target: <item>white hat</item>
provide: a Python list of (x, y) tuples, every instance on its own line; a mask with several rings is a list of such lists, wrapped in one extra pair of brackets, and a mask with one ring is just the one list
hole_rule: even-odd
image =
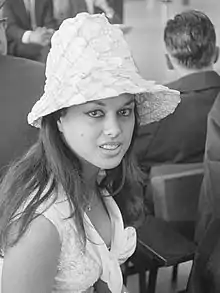
[(180, 101), (180, 96), (178, 91), (173, 90), (161, 85), (157, 85), (152, 81), (145, 81), (139, 74), (132, 57), (129, 48), (119, 27), (110, 24), (103, 14), (91, 15), (87, 13), (80, 13), (74, 18), (64, 20), (59, 29), (54, 34), (51, 41), (51, 49), (48, 55), (46, 66), (46, 81), (43, 96), (36, 102), (28, 116), (28, 123), (36, 127), (41, 127), (41, 118), (60, 109), (96, 100), (118, 96), (123, 93), (135, 94), (135, 97), (140, 118), (140, 124), (147, 124), (161, 119), (173, 112)]

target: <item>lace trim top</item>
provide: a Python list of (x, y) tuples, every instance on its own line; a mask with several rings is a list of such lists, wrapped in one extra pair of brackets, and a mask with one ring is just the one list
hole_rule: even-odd
[(111, 196), (103, 197), (110, 217), (112, 232), (111, 246), (110, 251), (97, 231), (92, 224), (89, 218), (86, 214), (84, 220), (87, 239), (85, 248), (84, 250), (78, 236), (77, 230), (75, 225), (73, 219), (66, 219), (70, 214), (70, 209), (69, 204), (65, 196), (59, 197), (59, 199), (46, 210), (43, 210), (43, 215), (52, 222), (57, 229), (60, 237), (61, 245), (61, 250), (57, 272), (52, 293), (53, 292), (77, 293), (82, 292), (93, 292), (93, 284), (100, 278), (107, 283), (112, 293), (121, 293), (122, 287), (122, 275), (120, 265), (134, 252), (136, 245), (136, 230), (132, 227), (124, 228), (122, 216), (116, 203)]

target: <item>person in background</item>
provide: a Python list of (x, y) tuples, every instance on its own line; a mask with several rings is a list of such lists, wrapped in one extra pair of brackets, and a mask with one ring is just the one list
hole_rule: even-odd
[(186, 293), (204, 293), (209, 292), (216, 293), (220, 292), (220, 243), (220, 163), (220, 95), (218, 95), (208, 116), (207, 127), (207, 132), (204, 161), (204, 175), (199, 199), (198, 212), (198, 216), (195, 234), (195, 241), (197, 244), (197, 248), (188, 281)]
[(93, 14), (97, 12), (98, 8), (100, 13), (100, 11), (104, 12), (106, 16), (110, 21), (115, 22), (120, 22), (118, 18), (115, 14), (114, 10), (109, 4), (107, 0), (53, 0), (54, 10), (54, 16), (59, 26), (62, 22), (64, 20), (71, 17), (75, 17), (78, 13), (83, 12), (87, 12), (91, 14)]
[(20, 57), (22, 57), (42, 62), (45, 62), (50, 46), (50, 40), (54, 32), (57, 27), (57, 25), (53, 16), (53, 5), (52, 0), (7, 0), (4, 6), (3, 13), (7, 20), (7, 27), (6, 32), (8, 43), (8, 54)]
[(97, 292), (110, 292), (119, 293), (124, 292), (120, 265), (134, 252), (136, 245), (136, 236), (135, 227), (141, 223), (143, 218), (143, 200), (139, 188), (142, 179), (142, 175), (133, 157), (131, 150), (134, 138), (138, 126), (160, 119), (174, 111), (180, 100), (179, 92), (143, 79), (137, 71), (128, 46), (124, 39), (122, 31), (117, 27), (110, 24), (104, 15), (91, 15), (87, 13), (82, 13), (73, 18), (65, 20), (52, 37), (51, 46), (46, 65), (46, 81), (43, 95), (34, 105), (28, 116), (28, 123), (39, 129), (39, 137), (29, 151), (9, 168), (0, 186), (0, 238), (3, 257), (2, 278), (2, 293), (15, 292), (19, 293), (83, 292)]
[[(31, 108), (31, 106), (42, 93), (45, 79), (45, 73), (44, 75), (45, 68), (43, 64), (29, 60), (6, 55), (7, 53), (7, 42), (5, 32), (6, 21), (4, 18), (0, 20), (0, 98), (0, 138), (1, 136), (0, 145), (0, 178), (8, 164), (17, 157), (22, 155), (27, 149), (36, 139), (38, 132), (27, 124), (25, 117), (25, 115)], [(0, 1), (0, 6), (1, 8), (5, 1)]]
[(200, 242), (203, 238), (208, 227), (210, 222), (220, 217), (220, 185), (219, 181), (220, 173), (220, 116), (220, 94), (216, 100), (208, 116), (207, 129), (207, 133), (205, 150), (204, 161), (204, 174), (199, 201), (198, 218), (196, 230), (195, 237), (196, 242)]
[(169, 67), (171, 67), (182, 77), (166, 85), (181, 92), (181, 102), (173, 114), (160, 121), (141, 127), (134, 148), (143, 171), (147, 174), (149, 173), (151, 166), (166, 163), (187, 163), (202, 162), (205, 148), (206, 132), (207, 116), (220, 90), (220, 77), (213, 67), (218, 58), (219, 49), (216, 45), (216, 35), (214, 26), (210, 19), (202, 12), (194, 10), (189, 10), (176, 15), (173, 19), (168, 20), (164, 32), (164, 40), (167, 51), (167, 59)]

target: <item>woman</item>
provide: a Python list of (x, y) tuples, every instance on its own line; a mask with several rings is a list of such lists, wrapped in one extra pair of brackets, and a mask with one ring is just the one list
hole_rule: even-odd
[(53, 37), (51, 50), (48, 56), (46, 68), (46, 81), (44, 94), (34, 106), (28, 116), (28, 123), (39, 128), (39, 138), (35, 145), (16, 163), (12, 165), (5, 176), (0, 189), (0, 223), (1, 247), (4, 256), (2, 278), (2, 293), (14, 292), (18, 293), (85, 292), (93, 292), (95, 287), (99, 290), (100, 281), (110, 292), (117, 293), (122, 292), (122, 277), (120, 266), (135, 250), (136, 240), (135, 227), (143, 217), (143, 204), (140, 196), (132, 191), (141, 183), (140, 173), (131, 154), (131, 146), (139, 123), (146, 124), (162, 118), (174, 110), (179, 101), (179, 93), (144, 80), (139, 76), (126, 42), (120, 29), (110, 24), (103, 15), (90, 15), (82, 12), (76, 18), (65, 20)]

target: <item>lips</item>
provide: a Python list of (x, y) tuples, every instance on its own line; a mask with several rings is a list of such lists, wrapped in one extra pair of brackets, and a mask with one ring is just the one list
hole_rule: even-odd
[(121, 143), (105, 143), (107, 144), (103, 144), (99, 147), (105, 150), (107, 150), (111, 151), (112, 150), (113, 151), (120, 147), (121, 145)]
[(122, 147), (122, 143), (118, 142), (108, 142), (110, 143), (105, 143), (99, 146), (104, 156), (106, 156), (110, 158), (117, 156), (121, 153)]

